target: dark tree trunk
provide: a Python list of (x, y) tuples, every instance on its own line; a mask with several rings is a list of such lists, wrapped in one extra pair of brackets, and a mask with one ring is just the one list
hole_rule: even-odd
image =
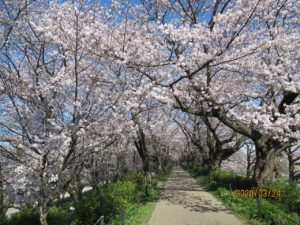
[(147, 154), (145, 154), (145, 158), (143, 164), (143, 169), (145, 178), (146, 176), (147, 181), (149, 180), (150, 172), (150, 164), (149, 155)]
[(48, 225), (47, 218), (48, 211), (48, 207), (45, 199), (43, 199), (39, 207), (39, 217), (41, 225)]
[(215, 145), (216, 146), (211, 146), (209, 150), (209, 155), (210, 155), (208, 167), (208, 173), (210, 174), (214, 172), (215, 171), (220, 169), (220, 165), (221, 165), (222, 158), (221, 154), (222, 154), (219, 148)]
[(247, 163), (246, 173), (246, 177), (249, 178), (250, 178), (252, 174), (252, 170), (251, 165), (250, 163)]
[(48, 199), (46, 193), (47, 182), (46, 181), (44, 177), (44, 172), (47, 159), (47, 154), (45, 154), (44, 156), (43, 154), (42, 169), (39, 175), (39, 189), (40, 187), (39, 194), (39, 217), (41, 225), (48, 225), (47, 219), (48, 209)]
[(290, 148), (286, 151), (288, 158), (288, 165), (289, 177), (289, 181), (295, 181), (295, 162), (293, 158), (291, 149)]
[(259, 185), (269, 183), (276, 181), (278, 171), (277, 164), (277, 160), (278, 154), (287, 148), (288, 146), (287, 144), (283, 144), (279, 142), (273, 140), (260, 138), (262, 139), (255, 142), (256, 150), (256, 161), (254, 170), (254, 174), (253, 178)]
[(294, 163), (290, 164), (289, 165), (289, 180), (291, 181), (295, 181), (295, 167)]
[(252, 143), (246, 143), (247, 153), (247, 162), (246, 173), (246, 177), (249, 178), (253, 175), (253, 166), (255, 162), (255, 157), (254, 159), (253, 154), (255, 154), (254, 149), (256, 148), (254, 148)]
[(0, 225), (2, 220), (3, 222), (5, 218), (6, 208), (4, 205), (4, 195), (3, 191), (4, 192), (3, 188), (4, 184), (3, 186), (3, 179), (2, 172), (1, 163), (0, 166)]
[(211, 173), (212, 172), (220, 169), (221, 161), (220, 159), (215, 159), (217, 160), (212, 161), (209, 167), (209, 172)]
[(145, 136), (142, 130), (140, 128), (140, 135), (138, 140), (134, 142), (135, 145), (138, 153), (142, 161), (143, 165), (143, 170), (144, 176), (147, 182), (148, 180), (150, 169), (150, 159), (149, 154), (147, 149), (146, 144)]
[[(259, 184), (263, 184), (275, 181), (276, 179), (276, 155), (284, 150), (290, 146), (292, 141), (296, 141), (290, 138), (288, 142), (281, 142), (274, 140), (272, 140), (270, 136), (262, 134), (259, 130), (254, 129), (247, 125), (234, 119), (233, 117), (229, 117), (225, 114), (227, 113), (225, 109), (220, 107), (213, 111), (213, 115), (221, 120), (225, 124), (237, 132), (244, 135), (249, 138), (255, 143), (256, 149), (256, 160), (253, 179)], [(291, 93), (285, 93), (283, 98), (280, 104), (279, 109), (280, 113), (285, 113), (285, 105), (289, 105), (296, 99), (299, 94)]]
[(210, 147), (209, 152), (210, 150), (209, 169), (209, 174), (216, 170), (219, 170), (221, 166), (222, 161), (226, 160), (227, 159), (235, 153), (239, 148), (239, 143), (238, 146), (237, 146), (226, 148), (224, 148), (222, 142), (215, 140), (215, 145)]

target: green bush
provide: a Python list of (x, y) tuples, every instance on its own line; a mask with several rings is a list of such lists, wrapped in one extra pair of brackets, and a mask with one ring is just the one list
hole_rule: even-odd
[(277, 202), (271, 202), (267, 199), (259, 198), (260, 204), (258, 204), (257, 199), (250, 197), (239, 197), (224, 188), (219, 188), (214, 192), (216, 196), (230, 208), (237, 213), (243, 215), (247, 218), (252, 222), (255, 221), (259, 221), (260, 224), (273, 225), (295, 225), (300, 224), (300, 217), (292, 213), (287, 213), (284, 207)]
[(144, 183), (144, 178), (142, 174), (136, 173), (132, 172), (134, 173), (129, 173), (125, 175), (120, 179), (123, 181), (129, 181), (135, 184), (136, 186), (136, 190), (141, 191), (145, 190), (144, 189), (145, 184)]
[(165, 182), (167, 180), (171, 173), (172, 169), (171, 165), (170, 167), (169, 165), (166, 169), (165, 167), (165, 170), (161, 171), (158, 173), (153, 177), (152, 178), (152, 182), (156, 182), (154, 183), (161, 182)]
[(218, 188), (215, 193), (216, 193), (216, 194), (218, 197), (219, 198), (224, 202), (228, 203), (232, 203), (232, 201), (234, 197), (233, 195), (234, 195), (233, 193), (223, 188)]
[(12, 216), (7, 223), (9, 225), (38, 225), (40, 224), (39, 219), (39, 215), (36, 209), (32, 208), (24, 208), (19, 212), (13, 215)]
[(71, 224), (72, 220), (73, 220), (72, 217), (73, 216), (71, 212), (64, 208), (60, 206), (52, 206), (50, 207), (49, 207), (47, 220), (50, 225), (58, 225)]
[(235, 175), (230, 172), (222, 171), (215, 171), (208, 176), (200, 176), (199, 174), (204, 173), (198, 168), (192, 168), (187, 171), (193, 176), (204, 186), (209, 190), (214, 191), (215, 195), (228, 207), (237, 213), (248, 219), (249, 224), (256, 225), (296, 225), (300, 224), (300, 187), (295, 183), (290, 183), (286, 181), (279, 181), (259, 188), (261, 189), (276, 190), (280, 190), (283, 195), (279, 198), (266, 198), (240, 197), (236, 196), (234, 192), (237, 189), (249, 190), (257, 187), (257, 184), (252, 182), (252, 179), (246, 178), (239, 175)]
[(220, 188), (221, 187), (222, 187), (230, 189), (230, 187), (231, 185), (231, 189), (235, 190), (236, 189), (251, 189), (254, 187), (256, 187), (256, 183), (253, 183), (252, 179), (251, 178), (247, 178), (237, 175), (232, 174), (231, 172), (225, 171), (220, 171), (220, 170), (212, 173), (212, 180), (214, 180)]
[[(109, 223), (109, 221), (121, 221), (115, 217), (120, 217), (121, 208), (126, 208), (126, 215), (133, 218), (140, 205), (141, 199), (143, 204), (147, 202), (157, 200), (159, 196), (159, 191), (152, 186), (153, 185), (148, 186), (148, 193), (146, 196), (145, 191), (144, 180), (143, 176), (137, 173), (127, 173), (118, 181), (96, 190), (84, 193), (81, 201), (77, 204), (70, 199), (57, 202), (49, 207), (47, 218), (49, 225), (82, 225), (93, 224), (98, 220), (101, 215), (105, 215), (105, 224)], [(14, 214), (10, 220), (4, 223), (4, 225), (40, 225), (39, 218), (37, 209), (29, 208), (25, 208), (18, 213)], [(153, 179), (156, 183), (160, 178), (165, 180), (168, 174), (160, 174), (158, 178), (154, 175)], [(69, 210), (71, 206), (75, 207), (74, 211)], [(3, 224), (1, 220), (1, 225)]]
[(105, 215), (106, 222), (115, 212), (116, 214), (116, 209), (114, 203), (110, 198), (106, 192), (105, 190), (101, 190), (99, 189), (97, 190), (85, 193), (83, 198), (82, 200), (75, 210), (74, 214), (76, 215), (77, 222), (75, 223), (74, 221), (74, 225), (81, 224), (79, 225), (93, 224), (98, 220), (101, 215)]
[(148, 187), (148, 193), (145, 199), (145, 201), (155, 201), (159, 199), (159, 196), (160, 194), (158, 190), (152, 187)]
[(127, 203), (132, 202), (135, 200), (136, 194), (136, 184), (130, 181), (118, 181), (110, 185), (106, 191), (107, 194), (109, 199), (112, 201), (116, 209), (120, 209), (126, 205)]
[(296, 225), (300, 224), (300, 221), (299, 216), (294, 215), (291, 213), (287, 213), (282, 205), (278, 204), (271, 203), (271, 202), (265, 199), (260, 199), (261, 201), (261, 208), (257, 207), (257, 206), (252, 209), (250, 216), (250, 218), (255, 219), (256, 219), (269, 225)]
[(198, 167), (196, 170), (197, 174), (201, 176), (205, 176), (209, 175), (209, 171), (210, 172), (208, 167)]
[(277, 190), (281, 191), (281, 197), (272, 200), (274, 201), (278, 201), (291, 211), (296, 212), (299, 214), (300, 214), (300, 188), (297, 184), (296, 182), (289, 182), (280, 180), (276, 182), (268, 185), (265, 187), (270, 190)]

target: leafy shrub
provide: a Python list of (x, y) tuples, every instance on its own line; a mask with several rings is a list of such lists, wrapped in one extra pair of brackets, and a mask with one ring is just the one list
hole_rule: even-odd
[(158, 179), (151, 179), (151, 181), (150, 185), (153, 186), (157, 186), (159, 181)]
[(75, 212), (74, 212), (76, 216), (77, 222), (75, 221), (73, 225), (74, 225), (81, 224), (79, 225), (93, 224), (98, 220), (101, 215), (105, 215), (106, 222), (109, 217), (111, 217), (116, 211), (115, 206), (108, 195), (109, 194), (104, 191), (99, 189), (97, 190), (85, 193), (83, 198), (79, 205), (77, 207)]
[(127, 203), (131, 202), (135, 199), (136, 187), (135, 183), (134, 183), (130, 181), (117, 181), (109, 186), (106, 193), (108, 194), (108, 196), (113, 203), (115, 207), (115, 208), (119, 209), (126, 205)]
[(142, 175), (138, 173), (129, 173), (125, 175), (124, 175), (121, 180), (124, 181), (129, 181), (135, 184), (136, 186), (136, 190), (141, 191), (145, 190), (144, 189), (144, 179), (143, 175)]
[(209, 176), (203, 176), (195, 175), (199, 172), (194, 168), (187, 171), (193, 176), (204, 186), (209, 190), (214, 190), (217, 197), (228, 207), (237, 213), (247, 218), (251, 224), (278, 225), (296, 225), (300, 224), (300, 187), (298, 187), (296, 183), (291, 183), (283, 181), (279, 181), (259, 188), (263, 189), (276, 190), (281, 190), (282, 194), (281, 198), (267, 198), (269, 199), (261, 198), (257, 199), (252, 197), (239, 197), (234, 194), (234, 189), (251, 189), (258, 186), (255, 182), (254, 184), (251, 179), (247, 178), (224, 171), (215, 171)]
[(191, 169), (189, 169), (189, 172), (194, 176), (207, 176), (209, 174), (209, 170), (208, 167), (200, 167), (196, 166), (198, 167), (194, 167)]
[[(76, 206), (75, 202), (69, 199), (67, 200), (56, 202), (54, 206), (49, 207), (47, 218), (49, 225), (82, 225), (93, 224), (98, 220), (101, 215), (105, 215), (105, 225), (110, 221), (115, 221), (118, 225), (120, 220), (113, 219), (120, 216), (121, 208), (126, 208), (126, 217), (131, 215), (132, 219), (136, 211), (139, 207), (141, 205), (139, 200), (140, 196), (144, 202), (157, 200), (159, 196), (159, 191), (152, 186), (148, 186), (148, 194), (145, 196), (144, 189), (144, 181), (143, 176), (137, 173), (128, 173), (118, 181), (100, 189), (99, 189), (84, 193), (81, 201)], [(38, 211), (35, 209), (29, 208), (25, 208), (18, 213), (14, 214), (10, 220), (4, 223), (4, 225), (40, 225)], [(153, 176), (153, 180), (166, 179), (167, 175), (161, 173), (159, 178)], [(75, 211), (69, 211), (70, 206), (75, 206)], [(1, 225), (3, 224), (1, 220)]]
[(287, 214), (284, 209), (281, 205), (272, 203), (269, 201), (265, 199), (260, 199), (262, 203), (261, 208), (257, 207), (255, 207), (252, 209), (250, 217), (254, 219), (256, 219), (265, 223), (269, 225), (296, 225), (300, 224), (300, 220), (299, 217), (292, 214)]
[(236, 189), (251, 189), (256, 186), (256, 183), (253, 183), (252, 179), (243, 177), (238, 175), (235, 175), (230, 172), (226, 171), (222, 171), (221, 170), (217, 171), (214, 171), (212, 174), (212, 180), (216, 182), (219, 187), (229, 188), (230, 190), (230, 185), (233, 190)]
[(36, 209), (32, 208), (24, 208), (19, 212), (13, 215), (12, 216), (9, 220), (7, 224), (10, 225), (38, 225), (40, 224), (39, 219), (39, 215)]
[(146, 197), (145, 201), (154, 201), (158, 200), (159, 196), (159, 191), (156, 189), (152, 187), (148, 187), (148, 193)]
[(284, 207), (278, 203), (273, 203), (266, 199), (259, 198), (260, 204), (260, 208), (257, 199), (249, 197), (250, 198), (245, 198), (239, 197), (224, 188), (218, 188), (215, 192), (218, 198), (222, 200), (226, 205), (234, 211), (238, 213), (243, 215), (252, 221), (258, 221), (263, 224), (272, 225), (295, 225), (300, 224), (300, 217), (291, 213), (285, 212)]
[(223, 188), (218, 188), (216, 191), (217, 196), (224, 201), (228, 201), (229, 199), (230, 197), (231, 199), (231, 195), (229, 191)]
[(219, 186), (217, 182), (213, 180), (214, 181), (209, 182), (208, 185), (206, 185), (208, 191), (213, 191), (217, 190)]
[(72, 220), (72, 216), (71, 212), (70, 212), (66, 209), (60, 206), (51, 206), (48, 211), (48, 215), (47, 219), (49, 224), (54, 225), (71, 224)]
[(205, 176), (209, 175), (210, 170), (209, 169), (208, 167), (199, 167), (197, 170), (198, 175)]
[(296, 213), (300, 214), (300, 188), (297, 184), (296, 182), (286, 182), (281, 180), (280, 182), (280, 180), (276, 182), (268, 185), (265, 187), (268, 188), (270, 190), (280, 190), (282, 194), (281, 193), (281, 197), (273, 200), (274, 201), (278, 201), (291, 211), (298, 212)]

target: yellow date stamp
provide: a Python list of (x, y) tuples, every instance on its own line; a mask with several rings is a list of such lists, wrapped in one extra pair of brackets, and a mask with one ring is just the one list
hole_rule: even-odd
[(250, 197), (257, 198), (255, 197), (266, 198), (279, 198), (282, 196), (282, 192), (281, 190), (273, 189), (272, 190), (266, 189), (244, 189), (246, 190), (241, 189), (237, 189), (236, 191), (235, 189), (235, 195), (239, 197)]

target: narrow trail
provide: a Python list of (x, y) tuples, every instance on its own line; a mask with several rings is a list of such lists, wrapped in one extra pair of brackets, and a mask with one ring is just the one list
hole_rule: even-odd
[(149, 225), (245, 225), (209, 193), (204, 190), (189, 174), (180, 168), (175, 168), (170, 177), (165, 184), (161, 198), (157, 204), (150, 220)]

